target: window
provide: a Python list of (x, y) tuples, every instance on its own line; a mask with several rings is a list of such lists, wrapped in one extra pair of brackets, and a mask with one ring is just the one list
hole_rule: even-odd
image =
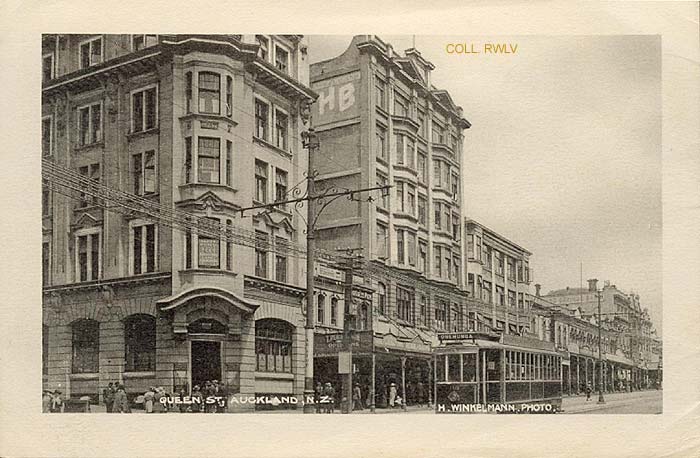
[(504, 254), (500, 252), (496, 251), (495, 254), (497, 266), (497, 274), (501, 276), (503, 276), (504, 272), (504, 262), (503, 258)]
[(187, 72), (186, 75), (185, 91), (186, 99), (186, 112), (191, 114), (192, 108), (192, 97), (193, 87), (192, 72)]
[(441, 215), (442, 215), (441, 209), (442, 205), (440, 202), (434, 201), (434, 221), (435, 229), (438, 230), (442, 229)]
[(397, 207), (397, 211), (402, 212), (404, 212), (404, 182), (398, 181), (395, 183), (396, 191)]
[(409, 137), (405, 137), (405, 160), (406, 166), (412, 169), (415, 169), (415, 142)]
[[(220, 241), (219, 237), (213, 237), (207, 234), (200, 234), (198, 236), (198, 266), (201, 268), (211, 268), (216, 269), (220, 268)], [(219, 219), (215, 218), (205, 218), (205, 219), (209, 226), (211, 232), (216, 231), (221, 232)]]
[(469, 258), (474, 258), (474, 234), (469, 234), (467, 240), (467, 253)]
[(418, 220), (419, 224), (425, 226), (427, 223), (427, 200), (425, 196), (419, 195), (418, 197), (417, 206)]
[(136, 154), (132, 156), (133, 166), (132, 165), (133, 177), (133, 192), (137, 195), (142, 195), (156, 192), (156, 166), (155, 151), (146, 151), (146, 152)]
[(50, 216), (52, 208), (51, 195), (51, 191), (46, 185), (42, 184), (42, 216)]
[(88, 106), (80, 107), (78, 110), (78, 141), (80, 147), (102, 141), (102, 103), (97, 103)]
[(442, 207), (443, 211), (443, 229), (447, 232), (451, 231), (450, 230), (451, 222), (451, 213), (450, 209), (448, 205), (443, 203)]
[(131, 233), (131, 247), (132, 261), (131, 266), (133, 275), (152, 272), (156, 271), (157, 247), (157, 233), (155, 224), (143, 224), (139, 225), (133, 225)]
[(509, 256), (507, 258), (507, 264), (508, 270), (507, 275), (508, 279), (513, 280), (515, 280), (516, 276), (515, 267), (515, 263), (516, 263), (515, 259)]
[(437, 299), (437, 304), (435, 310), (435, 318), (436, 328), (441, 330), (446, 328), (447, 314), (447, 301), (441, 298)]
[(288, 116), (284, 113), (278, 110), (275, 110), (275, 117), (276, 139), (276, 146), (282, 150), (286, 150), (288, 141), (287, 139), (288, 133)]
[(227, 219), (226, 226), (227, 231), (226, 232), (226, 269), (230, 271), (233, 265), (233, 222), (231, 219)]
[(428, 269), (427, 260), (427, 244), (424, 242), (419, 242), (419, 268), (420, 272), (425, 273), (427, 273)]
[(279, 282), (287, 282), (287, 258), (286, 254), (287, 241), (280, 237), (276, 237), (275, 241), (277, 252), (275, 258), (275, 280)]
[(53, 123), (51, 117), (42, 118), (42, 154), (44, 157), (52, 155), (53, 131)]
[(198, 137), (198, 183), (207, 183), (220, 184), (220, 139), (209, 137)]
[(216, 114), (220, 114), (220, 74), (209, 72), (199, 72), (199, 85), (198, 89), (199, 101), (199, 113)]
[(275, 169), (275, 202), (280, 202), (284, 201), (287, 197), (287, 183), (288, 177), (287, 172), (280, 169)]
[(416, 234), (408, 232), (406, 238), (407, 236), (407, 245), (408, 263), (411, 267), (416, 265)]
[(427, 121), (425, 112), (422, 110), (418, 110), (418, 122), (420, 127), (419, 128), (419, 133), (423, 138), (427, 138)]
[(382, 109), (386, 109), (386, 85), (384, 81), (377, 79), (375, 85), (376, 101), (376, 105), (382, 108)]
[(492, 303), (491, 284), (491, 283), (487, 281), (483, 281), (482, 292), (482, 300), (489, 303)]
[(451, 133), (451, 146), (454, 152), (456, 153), (458, 150), (459, 143), (458, 136), (453, 133), (452, 135)]
[(263, 319), (256, 321), (256, 370), (264, 372), (279, 372), (292, 373), (292, 341), (293, 329), (291, 325), (281, 320), (273, 319)]
[(459, 200), (459, 179), (457, 175), (452, 173), (451, 178), (451, 182), (452, 196), (455, 201)]
[(42, 244), (42, 285), (45, 286), (50, 283), (51, 271), (51, 255), (50, 242), (44, 241)]
[(317, 323), (320, 324), (324, 324), (325, 316), (325, 295), (321, 294), (317, 296)]
[(433, 186), (436, 187), (441, 187), (442, 183), (441, 166), (441, 162), (437, 161), (438, 160), (433, 160), (434, 172)]
[(81, 319), (72, 323), (72, 373), (99, 373), (99, 322), (91, 319)]
[(384, 224), (378, 223), (376, 225), (376, 244), (377, 248), (376, 250), (377, 256), (381, 259), (388, 259), (388, 253), (387, 245), (388, 229)]
[[(381, 191), (381, 200), (379, 201), (379, 205), (381, 208), (388, 209), (389, 207), (389, 203), (390, 189), (385, 189)], [(384, 186), (388, 185), (388, 181), (387, 177), (383, 174), (377, 172), (376, 177), (376, 186)]]
[(504, 306), (505, 306), (505, 296), (503, 287), (499, 286), (496, 286), (497, 300), (497, 305)]
[(395, 154), (395, 158), (396, 164), (400, 165), (404, 165), (404, 136), (399, 134), (394, 135)]
[(226, 143), (226, 152), (225, 175), (225, 184), (232, 187), (232, 154), (233, 156), (232, 146), (233, 146), (231, 141), (227, 140)]
[(265, 61), (269, 60), (268, 59), (269, 51), (269, 39), (262, 35), (256, 35), (256, 41), (259, 47), (258, 50), (258, 57)]
[(480, 236), (476, 234), (476, 244), (475, 249), (476, 253), (476, 257), (478, 261), (481, 261), (483, 257), (482, 254), (482, 240)]
[(427, 325), (427, 300), (425, 295), (421, 294), (419, 297), (419, 323), (425, 325)]
[(453, 278), (457, 284), (461, 284), (460, 272), (461, 270), (461, 264), (459, 256), (455, 255), (453, 255), (453, 259), (452, 263), (453, 269)]
[(99, 230), (91, 230), (88, 232), (79, 233), (76, 236), (76, 278), (79, 282), (101, 279), (101, 234)]
[(410, 215), (415, 215), (415, 208), (416, 200), (415, 187), (411, 185), (407, 185), (407, 198), (406, 207), (407, 213), (412, 214)]
[(400, 229), (396, 231), (397, 239), (397, 260), (399, 264), (405, 264), (405, 232)]
[(192, 233), (190, 229), (187, 229), (185, 235), (185, 269), (192, 269), (192, 252), (193, 248), (192, 243)]
[(260, 139), (267, 140), (268, 136), (268, 122), (269, 106), (264, 102), (256, 98), (255, 101), (255, 136)]
[(289, 73), (289, 54), (286, 50), (279, 46), (275, 46), (275, 67), (284, 73)]
[(331, 299), (330, 314), (330, 324), (333, 325), (337, 325), (338, 301), (337, 297), (332, 297)]
[(54, 57), (53, 53), (42, 55), (42, 82), (45, 83), (53, 79), (55, 74), (54, 71)]
[(158, 42), (157, 35), (153, 34), (145, 34), (141, 35), (132, 35), (132, 47), (133, 51), (138, 51), (145, 48), (156, 45)]
[(436, 277), (442, 277), (442, 262), (441, 247), (434, 245), (433, 252), (434, 250), (434, 266), (435, 270), (434, 273)]
[(379, 282), (377, 288), (378, 302), (377, 300), (379, 314), (384, 315), (386, 310), (386, 288), (385, 283)]
[(386, 129), (381, 126), (377, 125), (376, 128), (376, 154), (377, 158), (382, 160), (388, 162), (387, 154), (386, 137)]
[(455, 241), (459, 241), (461, 237), (460, 236), (461, 232), (459, 216), (453, 214), (452, 217), (452, 234), (453, 238)]
[(233, 81), (232, 77), (228, 76), (226, 78), (226, 103), (225, 108), (226, 112), (226, 116), (231, 117), (233, 116), (233, 104), (232, 106), (233, 98)]
[(417, 169), (418, 181), (425, 183), (427, 180), (427, 155), (419, 150), (417, 157)]
[(394, 100), (394, 116), (408, 117), (408, 112), (409, 102), (404, 96), (397, 92), (394, 92), (395, 97)]
[(509, 307), (511, 307), (515, 308), (516, 306), (516, 295), (515, 291), (509, 290), (508, 291), (508, 303)]
[(155, 86), (131, 93), (131, 132), (141, 132), (156, 127), (156, 121), (158, 118), (158, 113), (157, 90)]
[(125, 371), (155, 371), (156, 341), (156, 321), (155, 317), (144, 314), (135, 314), (126, 318), (124, 322), (125, 342)]
[(256, 185), (255, 194), (255, 200), (261, 203), (267, 203), (267, 190), (268, 184), (267, 172), (268, 167), (267, 163), (257, 160), (255, 162), (255, 181)]
[(192, 170), (192, 137), (185, 137), (185, 161), (184, 165), (185, 183), (190, 183), (193, 181)]
[(267, 233), (260, 231), (256, 231), (255, 256), (256, 261), (255, 270), (255, 275), (263, 278), (267, 278), (268, 272), (267, 266), (268, 248), (268, 237)]
[(414, 294), (411, 290), (401, 286), (397, 286), (397, 308), (398, 318), (408, 322), (412, 322), (412, 313), (414, 298)]
[(447, 279), (452, 279), (452, 275), (451, 258), (448, 247), (442, 250), (445, 255), (444, 258), (444, 272), (446, 275)]
[(445, 142), (445, 136), (444, 127), (441, 126), (434, 122), (432, 134), (432, 139), (433, 143), (437, 143), (444, 144)]
[(48, 376), (49, 363), (48, 365), (49, 355), (49, 326), (42, 324), (42, 374), (44, 378)]
[(102, 62), (102, 37), (98, 37), (85, 41), (80, 44), (80, 68), (83, 69)]

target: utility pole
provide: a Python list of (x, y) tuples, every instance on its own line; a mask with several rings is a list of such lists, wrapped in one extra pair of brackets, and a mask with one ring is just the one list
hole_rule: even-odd
[(603, 392), (603, 373), (602, 350), (602, 318), (601, 307), (602, 291), (596, 291), (596, 293), (598, 304), (598, 355), (599, 370), (598, 375), (599, 393), (598, 404), (604, 404), (605, 402)]
[(315, 413), (315, 404), (320, 401), (314, 398), (314, 405), (308, 402), (314, 395), (314, 330), (315, 326), (314, 307), (314, 283), (315, 277), (314, 273), (315, 261), (315, 227), (316, 212), (315, 189), (315, 178), (316, 174), (313, 161), (315, 154), (319, 147), (319, 141), (314, 129), (310, 128), (308, 132), (302, 133), (304, 147), (308, 149), (307, 170), (307, 182), (308, 212), (306, 222), (307, 249), (306, 264), (306, 281), (307, 285), (306, 296), (306, 323), (305, 327), (306, 341), (306, 358), (304, 392), (304, 413)]
[(343, 376), (342, 398), (344, 401), (341, 406), (341, 413), (347, 414), (352, 412), (353, 396), (353, 369), (352, 346), (353, 331), (355, 328), (355, 316), (352, 305), (353, 301), (354, 274), (359, 256), (354, 256), (352, 248), (347, 250), (348, 255), (341, 263), (340, 267), (345, 271), (344, 300), (343, 342), (343, 348), (346, 353), (346, 357), (349, 361), (349, 370), (342, 374)]

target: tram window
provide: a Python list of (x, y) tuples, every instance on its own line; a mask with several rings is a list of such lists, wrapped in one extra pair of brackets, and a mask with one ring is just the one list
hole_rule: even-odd
[(448, 377), (447, 381), (452, 382), (460, 382), (461, 380), (460, 373), (461, 369), (460, 364), (460, 354), (449, 354), (448, 357)]
[(487, 350), (486, 352), (487, 372), (486, 376), (488, 381), (500, 381), (500, 351), (496, 350)]
[(446, 356), (444, 355), (438, 355), (436, 358), (436, 381), (441, 382), (445, 381), (445, 360)]
[(463, 354), (462, 358), (463, 358), (462, 362), (463, 382), (476, 382), (476, 354)]
[(506, 353), (506, 371), (505, 376), (506, 380), (510, 380), (513, 378), (512, 367), (512, 358), (511, 351), (507, 350)]

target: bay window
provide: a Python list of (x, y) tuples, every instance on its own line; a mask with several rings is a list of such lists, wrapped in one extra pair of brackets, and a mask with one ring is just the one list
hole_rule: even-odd
[(220, 184), (220, 139), (209, 137), (198, 137), (198, 182), (205, 183)]
[[(198, 266), (202, 268), (220, 269), (220, 238), (218, 237), (203, 233), (198, 233)], [(204, 218), (208, 223), (209, 228), (214, 229), (220, 229), (220, 222), (218, 218)]]
[(275, 67), (282, 72), (288, 74), (289, 72), (289, 52), (283, 48), (276, 45), (275, 48)]

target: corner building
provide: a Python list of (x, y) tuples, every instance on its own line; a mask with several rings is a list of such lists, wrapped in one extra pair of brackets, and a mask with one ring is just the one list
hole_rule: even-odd
[(291, 247), (304, 248), (300, 217), (284, 207), (242, 215), (239, 209), (284, 199), (292, 184), (302, 180), (306, 159), (299, 137), (315, 94), (309, 87), (306, 42), (302, 36), (190, 35), (44, 35), (42, 39), (42, 157), (113, 190), (126, 192), (162, 207), (164, 215), (173, 210), (187, 211), (194, 220), (209, 220), (236, 237), (235, 241), (213, 238), (195, 230), (174, 230), (165, 216), (156, 220), (124, 207), (125, 202), (108, 202), (49, 181), (43, 184), (43, 311), (44, 389), (61, 389), (70, 399), (88, 395), (96, 403), (109, 382), (122, 380), (131, 399), (155, 384), (174, 394), (214, 378), (225, 383), (230, 394), (302, 394), (305, 340), (301, 304), (305, 288), (302, 263)]
[[(369, 356), (353, 360), (360, 369), (359, 380), (369, 380), (370, 365), (375, 367), (377, 406), (384, 404), (389, 382), (399, 385), (399, 394), (410, 403), (415, 399), (411, 385), (422, 383), (430, 386), (430, 348), (436, 332), (465, 329), (467, 292), (463, 291), (462, 242), (463, 194), (463, 133), (470, 125), (447, 91), (433, 87), (430, 74), (436, 68), (414, 48), (398, 54), (390, 44), (373, 35), (354, 36), (346, 51), (334, 58), (311, 65), (311, 87), (320, 95), (312, 110), (312, 124), (318, 135), (321, 148), (312, 160), (312, 168), (318, 173), (317, 186), (321, 191), (335, 188), (357, 189), (388, 185), (393, 187), (383, 195), (380, 191), (358, 194), (357, 199), (339, 199), (327, 206), (319, 216), (317, 245), (326, 250), (361, 248), (367, 264), (362, 275), (373, 291), (370, 344), (364, 353), (370, 354), (374, 364), (369, 364)], [(332, 367), (332, 357), (317, 354), (315, 375), (322, 367)]]

